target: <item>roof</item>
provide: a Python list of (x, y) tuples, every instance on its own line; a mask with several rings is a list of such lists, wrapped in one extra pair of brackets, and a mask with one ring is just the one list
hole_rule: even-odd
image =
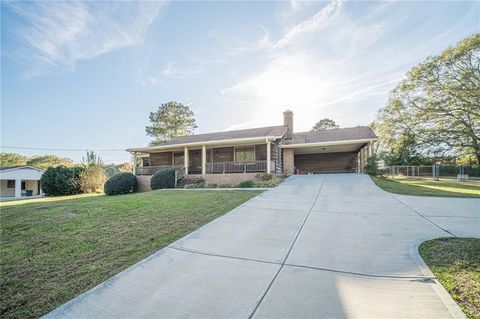
[(291, 140), (286, 140), (284, 144), (298, 144), (317, 143), (330, 142), (356, 140), (360, 140), (377, 139), (377, 137), (370, 127), (364, 126), (358, 126), (356, 127), (335, 129), (319, 131), (309, 132), (294, 133)]
[(0, 171), (4, 171), (20, 169), (31, 169), (43, 172), (43, 170), (37, 168), (32, 166), (27, 166), (23, 165), (25, 166), (2, 166), (0, 167)]
[[(283, 126), (273, 126), (239, 130), (219, 132), (185, 136), (177, 137), (160, 144), (149, 146), (152, 148), (161, 148), (171, 146), (176, 146), (208, 142), (218, 142), (232, 140), (263, 138), (281, 138), (286, 133), (287, 127), (282, 125)], [(126, 151), (131, 151), (140, 150), (146, 148), (137, 148), (137, 149), (133, 148)]]
[(0, 167), (0, 171), (13, 169), (23, 167), (21, 166), (2, 166), (4, 167)]

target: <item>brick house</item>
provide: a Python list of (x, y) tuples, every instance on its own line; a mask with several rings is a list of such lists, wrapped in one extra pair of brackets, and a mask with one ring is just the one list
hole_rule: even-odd
[(369, 127), (363, 126), (336, 129), (317, 132), (294, 132), (293, 112), (288, 110), (283, 113), (284, 125), (186, 136), (174, 138), (159, 145), (126, 149), (136, 157), (135, 174), (143, 179), (148, 178), (158, 171), (166, 167), (173, 167), (179, 170), (184, 175), (191, 177), (200, 176), (209, 182), (223, 183), (234, 182), (253, 178), (256, 173), (263, 172), (289, 175), (296, 173), (316, 173), (363, 172), (363, 167), (368, 156), (373, 153), (374, 143), (378, 138)]

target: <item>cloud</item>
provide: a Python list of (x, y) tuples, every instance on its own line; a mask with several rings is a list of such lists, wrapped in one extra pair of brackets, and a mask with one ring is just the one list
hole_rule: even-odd
[(91, 59), (118, 48), (142, 44), (149, 27), (161, 9), (163, 3), (155, 2), (104, 3), (100, 2), (56, 2), (11, 2), (7, 3), (9, 9), (21, 19), (21, 25), (11, 31), (19, 42), (19, 47), (15, 48), (15, 52), (10, 52), (9, 56), (13, 56), (32, 67), (29, 71), (29, 76), (42, 75), (56, 71), (73, 70), (77, 61)]
[(168, 63), (166, 67), (162, 70), (162, 74), (165, 76), (179, 78), (185, 78), (192, 75), (200, 73), (202, 71), (198, 68), (190, 69), (182, 68), (178, 67), (178, 63), (174, 62), (170, 63)]
[(297, 25), (285, 34), (283, 38), (278, 41), (274, 46), (276, 48), (281, 48), (291, 43), (295, 39), (302, 34), (307, 32), (311, 32), (316, 30), (320, 27), (332, 16), (339, 10), (342, 4), (342, 0), (333, 0), (318, 12), (311, 18)]

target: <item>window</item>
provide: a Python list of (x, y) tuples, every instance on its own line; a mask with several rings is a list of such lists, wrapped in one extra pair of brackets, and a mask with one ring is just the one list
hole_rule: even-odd
[(21, 183), (21, 190), (26, 190), (26, 183), (27, 182), (23, 181)]
[(184, 153), (175, 153), (173, 154), (174, 158), (174, 164), (175, 166), (179, 166), (184, 165)]
[(240, 148), (235, 148), (235, 162), (250, 162), (255, 160), (255, 151), (254, 147), (242, 147)]
[(15, 180), (7, 180), (7, 188), (15, 188)]

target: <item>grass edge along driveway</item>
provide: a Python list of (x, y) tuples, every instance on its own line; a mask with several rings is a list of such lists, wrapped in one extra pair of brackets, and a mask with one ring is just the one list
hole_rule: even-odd
[(424, 260), (438, 280), (458, 304), (469, 319), (480, 319), (480, 239), (476, 238), (438, 238), (440, 239), (429, 240), (422, 243), (419, 248), (419, 252)]
[(463, 197), (480, 198), (480, 181), (470, 182), (458, 182), (454, 180), (442, 180), (436, 181), (432, 179), (394, 179), (383, 177), (371, 176), (374, 183), (379, 187), (388, 192), (405, 195), (427, 196), (448, 197)]
[(93, 287), (194, 230), (227, 212), (261, 192), (257, 191), (171, 191), (167, 190), (116, 196), (90, 196), (47, 198), (30, 203), (26, 201), (0, 203), (1, 227), (0, 263), (2, 274), (0, 278), (0, 318), (35, 318), (47, 313), (76, 296)]

